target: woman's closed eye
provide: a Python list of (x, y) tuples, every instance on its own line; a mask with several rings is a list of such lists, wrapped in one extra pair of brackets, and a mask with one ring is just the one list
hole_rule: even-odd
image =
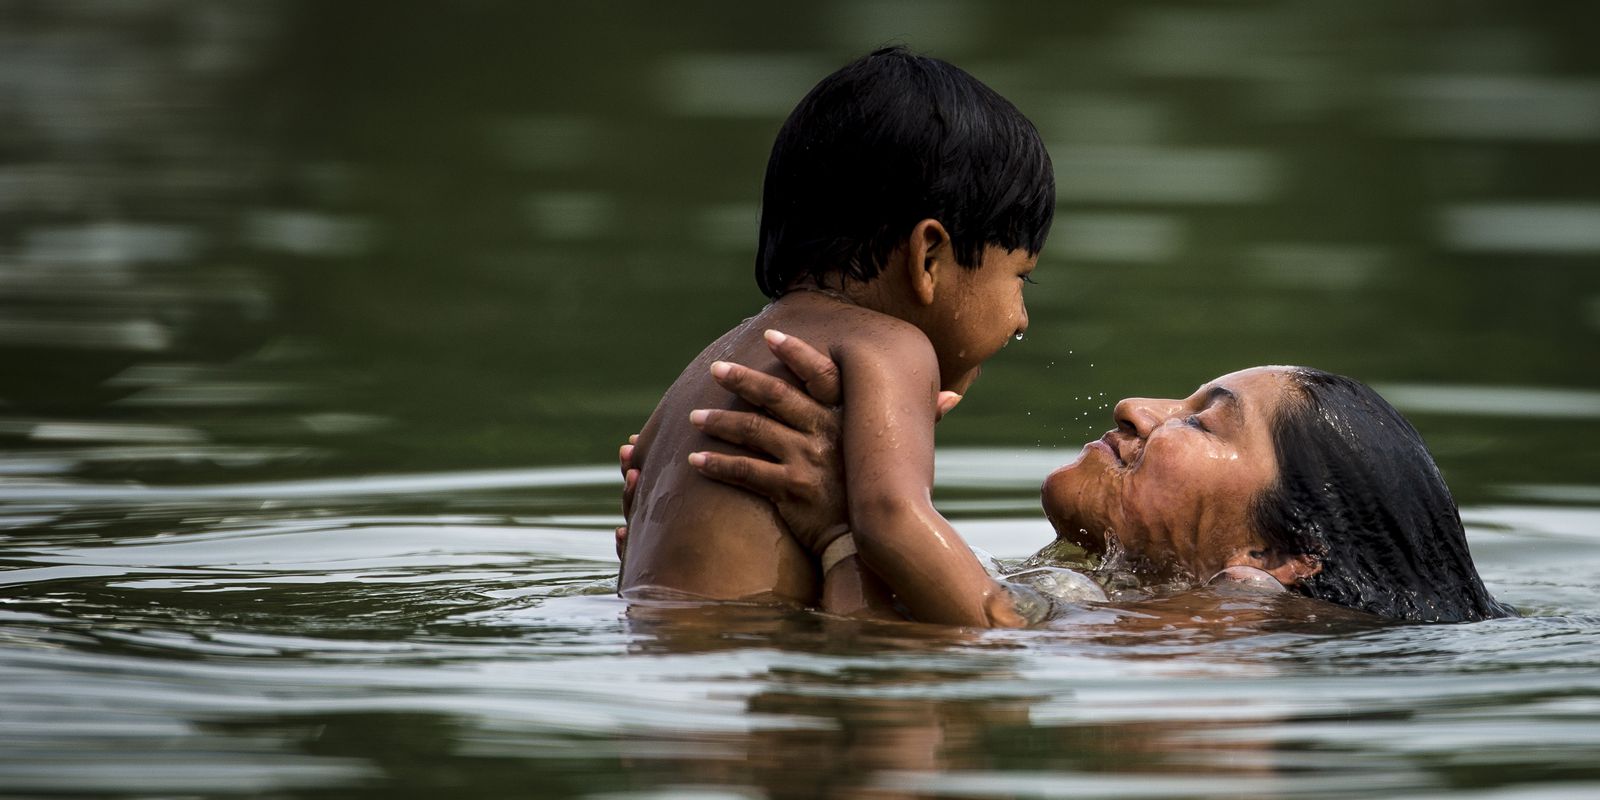
[(1210, 429), (1198, 415), (1190, 415), (1185, 419), (1185, 423), (1202, 431), (1209, 433)]
[(1038, 285), (1039, 282), (1031, 277), (1032, 276), (1028, 274), (1024, 274), (1019, 276), (1022, 281), (1027, 284), (1032, 285)]

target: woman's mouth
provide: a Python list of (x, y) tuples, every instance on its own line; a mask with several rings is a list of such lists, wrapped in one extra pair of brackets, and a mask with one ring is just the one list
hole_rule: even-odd
[(1114, 439), (1112, 432), (1108, 432), (1098, 440), (1089, 443), (1089, 447), (1100, 449), (1104, 450), (1110, 458), (1116, 465), (1125, 467), (1126, 463), (1121, 454)]
[(1129, 468), (1138, 463), (1142, 455), (1143, 447), (1143, 441), (1120, 430), (1111, 430), (1091, 445), (1105, 448), (1117, 466), (1124, 468)]

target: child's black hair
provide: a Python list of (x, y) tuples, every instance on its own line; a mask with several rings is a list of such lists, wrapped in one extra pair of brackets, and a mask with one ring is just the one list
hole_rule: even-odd
[(1051, 161), (1035, 128), (1011, 103), (961, 69), (945, 62), (892, 47), (875, 51), (823, 79), (800, 102), (779, 131), (764, 180), (756, 274), (758, 285), (765, 296), (777, 298), (804, 278), (823, 280), (834, 272), (862, 281), (873, 279), (920, 219), (939, 220), (949, 233), (957, 262), (972, 269), (980, 265), (983, 247), (991, 244), (1036, 255), (1043, 246), (1054, 214), (1055, 190)]

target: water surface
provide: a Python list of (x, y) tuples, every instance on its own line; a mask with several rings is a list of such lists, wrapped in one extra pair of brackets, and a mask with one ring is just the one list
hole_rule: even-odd
[[(0, 707), (4, 707), (0, 775), (9, 791), (142, 796), (256, 794), (587, 795), (715, 788), (780, 797), (863, 790), (964, 797), (1061, 796), (1427, 796), (1463, 787), (1576, 786), (1592, 780), (1600, 732), (1600, 671), (1595, 670), (1599, 510), (1537, 505), (1467, 508), (1473, 546), (1490, 586), (1530, 616), (1458, 626), (1386, 625), (1321, 608), (1250, 597), (1178, 598), (1072, 613), (1047, 630), (976, 633), (930, 626), (866, 624), (775, 608), (662, 603), (630, 607), (612, 595), (614, 487), (593, 469), (552, 469), (256, 484), (228, 494), (213, 486), (143, 490), (86, 486), (29, 504), (7, 547), (0, 621)], [(972, 542), (1004, 558), (1022, 558), (1052, 534), (1037, 514), (951, 512)], [(987, 477), (980, 488), (955, 476), (940, 487), (1001, 505), (1030, 491), (1016, 467), (1028, 451), (941, 452), (941, 459)]]

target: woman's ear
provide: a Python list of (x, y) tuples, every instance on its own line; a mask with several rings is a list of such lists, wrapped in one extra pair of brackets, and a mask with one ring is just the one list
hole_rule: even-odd
[(903, 265), (915, 298), (921, 306), (931, 305), (942, 283), (948, 283), (953, 275), (953, 270), (957, 267), (949, 234), (939, 221), (930, 218), (919, 221), (912, 229), (907, 245), (907, 257)]

